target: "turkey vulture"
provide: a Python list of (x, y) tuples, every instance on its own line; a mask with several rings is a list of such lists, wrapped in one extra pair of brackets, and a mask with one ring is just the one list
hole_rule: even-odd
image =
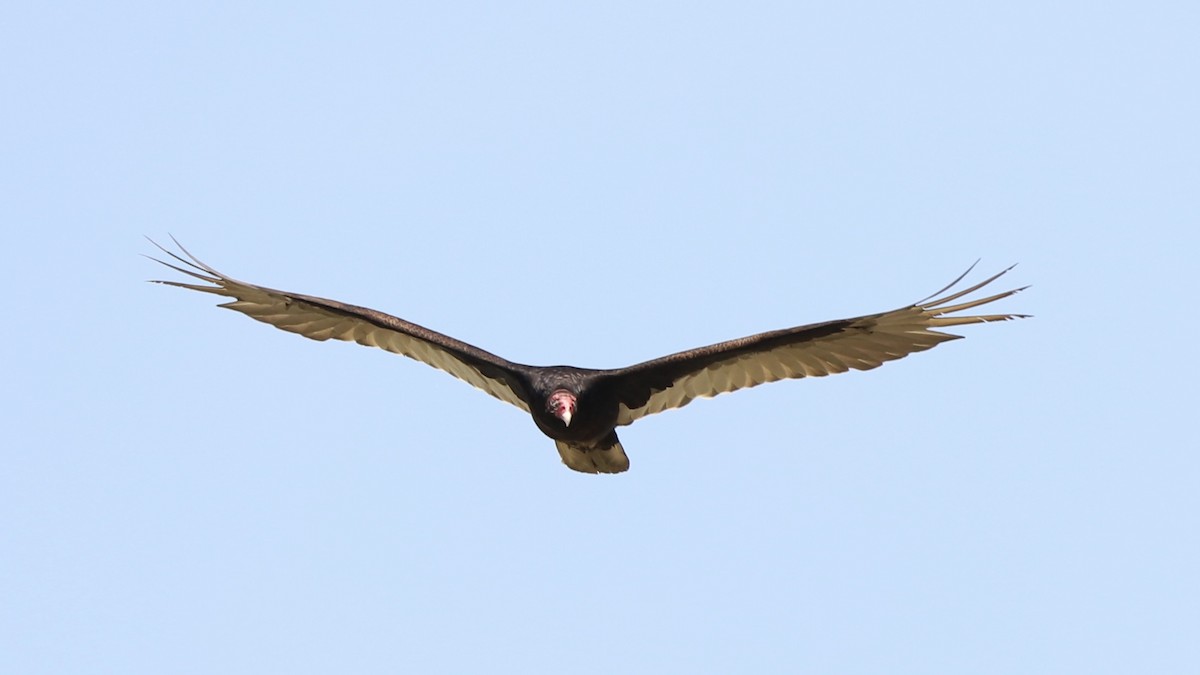
[(938, 292), (917, 303), (886, 312), (772, 331), (673, 354), (625, 368), (602, 370), (565, 366), (537, 367), (511, 362), (474, 346), (382, 312), (327, 299), (263, 287), (235, 280), (204, 264), (177, 242), (182, 256), (150, 241), (179, 264), (151, 259), (204, 283), (155, 282), (233, 298), (220, 306), (239, 311), (258, 321), (320, 341), (331, 339), (347, 340), (401, 354), (433, 366), (531, 414), (540, 431), (555, 441), (563, 462), (571, 469), (587, 473), (618, 473), (628, 470), (630, 464), (614, 429), (646, 416), (686, 405), (691, 401), (783, 379), (823, 376), (853, 369), (863, 371), (959, 337), (933, 329), (1026, 317), (1020, 314), (962, 315), (958, 313), (1017, 294), (1024, 287), (954, 304), (949, 304), (984, 287), (1013, 268), (1008, 268), (968, 288), (942, 296), (962, 280), (975, 265)]

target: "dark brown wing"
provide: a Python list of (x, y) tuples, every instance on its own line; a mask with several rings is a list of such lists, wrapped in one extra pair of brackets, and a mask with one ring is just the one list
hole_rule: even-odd
[(609, 383), (619, 400), (618, 425), (627, 425), (644, 416), (687, 405), (690, 401), (784, 379), (821, 376), (853, 370), (867, 370), (961, 336), (938, 332), (935, 328), (1021, 318), (1027, 315), (1005, 314), (950, 316), (1010, 296), (1024, 287), (953, 305), (948, 304), (986, 286), (1009, 271), (1011, 267), (977, 284), (943, 297), (936, 297), (958, 284), (971, 269), (943, 289), (916, 304), (888, 312), (773, 331), (666, 356), (623, 369), (611, 371)]
[(233, 298), (234, 300), (219, 306), (242, 312), (252, 318), (318, 341), (333, 339), (351, 341), (410, 357), (446, 372), (498, 398), (529, 412), (522, 380), (515, 372), (520, 366), (476, 347), (390, 315), (370, 309), (321, 298), (267, 288), (235, 280), (202, 263), (176, 241), (186, 259), (150, 240), (154, 245), (184, 266), (180, 266), (153, 258), (157, 262), (204, 282), (197, 284), (168, 281), (155, 282)]

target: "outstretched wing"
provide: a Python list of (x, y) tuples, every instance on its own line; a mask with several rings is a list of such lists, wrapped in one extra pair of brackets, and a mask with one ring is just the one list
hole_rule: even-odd
[(957, 304), (949, 304), (992, 283), (1012, 267), (964, 290), (938, 297), (955, 286), (974, 268), (974, 264), (963, 275), (933, 295), (913, 305), (886, 312), (768, 332), (679, 353), (610, 372), (609, 382), (619, 401), (618, 425), (626, 425), (645, 416), (686, 405), (693, 400), (785, 379), (823, 376), (853, 369), (867, 370), (961, 336), (944, 333), (934, 329), (958, 325), (1024, 318), (1023, 314), (953, 315), (1024, 291), (1024, 287)]
[(327, 299), (272, 289), (235, 280), (202, 263), (175, 240), (184, 258), (151, 240), (152, 243), (182, 266), (154, 258), (159, 263), (204, 282), (200, 284), (158, 280), (154, 282), (234, 298), (220, 306), (241, 312), (254, 319), (318, 341), (333, 339), (353, 341), (366, 346), (377, 347), (412, 358), (444, 371), (501, 400), (528, 411), (524, 386), (515, 372), (520, 366), (476, 347), (396, 317), (370, 309)]

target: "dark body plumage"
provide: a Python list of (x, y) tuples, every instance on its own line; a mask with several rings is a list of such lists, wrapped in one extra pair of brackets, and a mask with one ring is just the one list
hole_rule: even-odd
[[(233, 298), (223, 305), (276, 327), (317, 340), (347, 340), (405, 355), (441, 369), (499, 399), (529, 412), (542, 432), (554, 440), (564, 463), (574, 470), (591, 473), (616, 473), (628, 470), (629, 462), (614, 429), (666, 409), (681, 407), (694, 400), (778, 380), (828, 375), (853, 369), (866, 370), (958, 337), (934, 328), (1006, 320), (1026, 316), (1017, 314), (962, 315), (957, 313), (1010, 296), (1021, 288), (955, 304), (951, 303), (988, 285), (1008, 269), (963, 290), (886, 312), (768, 332), (682, 352), (621, 369), (596, 370), (562, 366), (538, 367), (515, 363), (458, 340), (385, 313), (332, 300), (283, 291), (237, 281), (205, 265), (180, 246), (183, 256), (158, 247), (181, 265), (155, 260), (204, 283), (156, 282)], [(969, 270), (930, 298), (949, 290), (965, 277)]]

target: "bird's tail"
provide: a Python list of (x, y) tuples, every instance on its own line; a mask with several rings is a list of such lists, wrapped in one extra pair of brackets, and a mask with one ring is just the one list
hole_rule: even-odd
[(556, 441), (556, 446), (565, 465), (573, 470), (585, 473), (620, 473), (628, 470), (630, 463), (615, 433), (613, 431), (600, 443), (593, 447), (581, 445), (564, 441)]

